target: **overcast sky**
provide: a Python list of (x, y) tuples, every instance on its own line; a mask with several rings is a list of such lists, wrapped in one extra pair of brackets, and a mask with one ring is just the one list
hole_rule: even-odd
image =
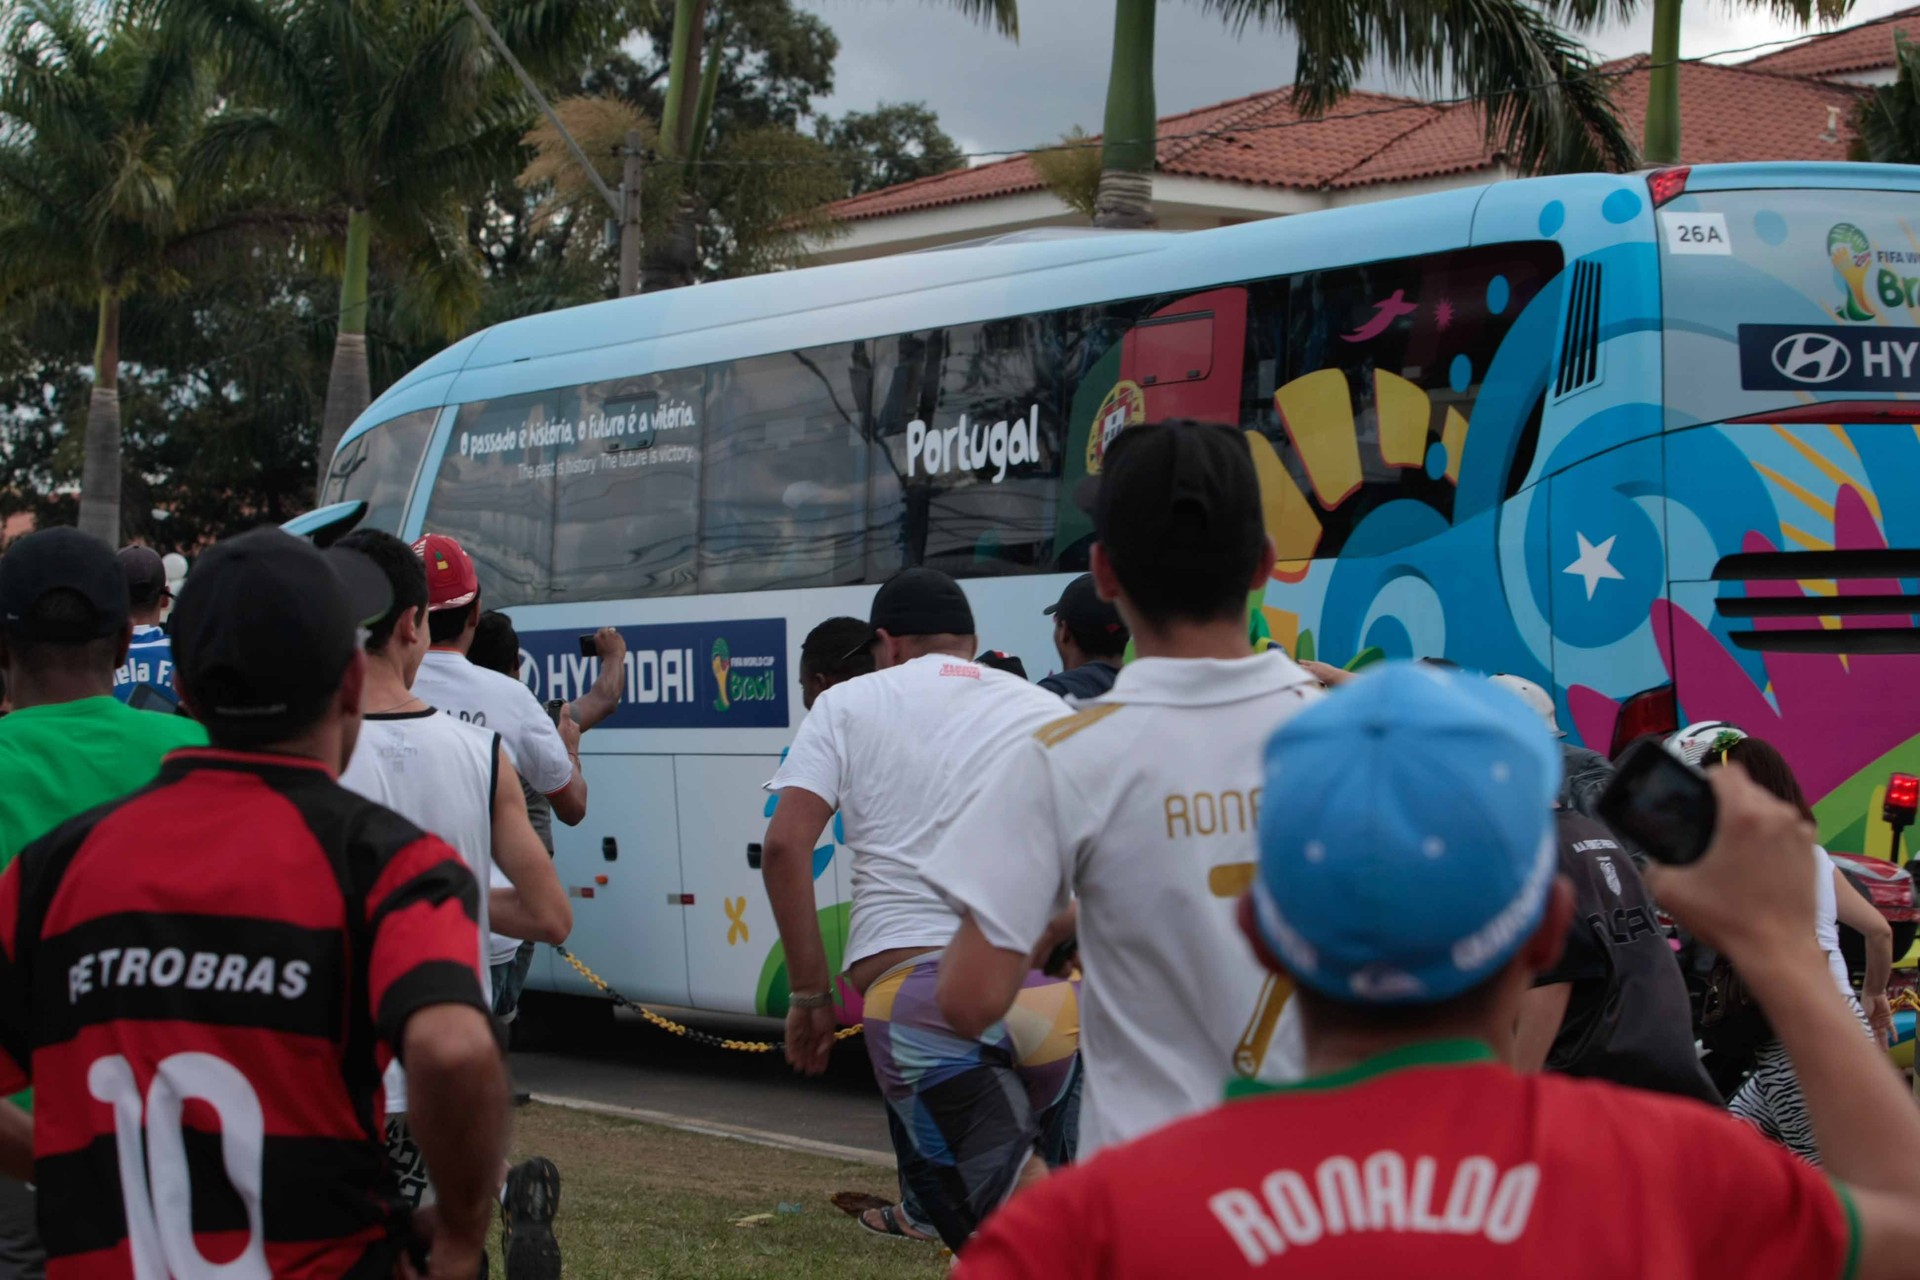
[[(1092, 133), (1100, 129), (1111, 44), (1112, 0), (1021, 0), (1022, 39), (1016, 45), (963, 20), (940, 0), (797, 0), (830, 22), (843, 44), (836, 71), (836, 94), (819, 106), (832, 113), (869, 108), (881, 101), (925, 100), (937, 111), (946, 129), (969, 152), (1017, 148), (1052, 139), (1078, 123)], [(1163, 0), (1157, 34), (1156, 92), (1161, 116), (1288, 83), (1294, 63), (1291, 36), (1257, 28), (1236, 39), (1224, 25), (1183, 0)], [(1732, 14), (1723, 0), (1691, 0), (1684, 11), (1683, 56), (1701, 56), (1792, 35), (1792, 29), (1759, 13)], [(1598, 32), (1590, 41), (1604, 56), (1621, 56), (1650, 49), (1650, 20)], [(1884, 15), (1911, 4), (1913, 0), (1859, 0), (1850, 22)], [(1374, 87), (1412, 92), (1414, 87), (1376, 79)]]

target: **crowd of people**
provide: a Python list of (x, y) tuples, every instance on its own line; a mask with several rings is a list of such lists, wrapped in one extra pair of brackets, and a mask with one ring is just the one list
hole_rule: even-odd
[[(499, 1032), (512, 1019), (532, 943), (565, 941), (572, 911), (552, 865), (551, 818), (578, 824), (587, 811), (578, 736), (611, 712), (624, 691), (624, 643), (611, 628), (598, 633), (602, 669), (588, 694), (549, 713), (501, 662), (501, 615), (484, 613), (472, 561), (453, 539), (356, 531), (325, 552), (280, 530), (262, 529), (215, 544), (181, 587), (149, 548), (113, 549), (71, 528), (27, 534), (0, 556), (0, 865), (0, 1088), (21, 1090), (0, 1118), (0, 1277), (206, 1274), (248, 1275), (473, 1277), (496, 1217), (509, 1278), (555, 1280), (560, 1170), (545, 1156), (507, 1165), (509, 1089)], [(468, 657), (490, 636), (485, 665)]]
[[(1254, 469), (1239, 433), (1190, 422), (1131, 427), (1110, 444), (1093, 502), (1092, 566), (1049, 611), (1065, 672), (1031, 685), (981, 644), (961, 585), (932, 570), (907, 570), (880, 587), (867, 620), (834, 618), (807, 637), (800, 666), (808, 714), (776, 773), (762, 868), (789, 965), (788, 1059), (803, 1073), (825, 1068), (843, 992), (857, 992), (899, 1159), (901, 1203), (862, 1216), (870, 1231), (944, 1240), (968, 1278), (1251, 1276), (1281, 1258), (1292, 1275), (1920, 1275), (1920, 1115), (1885, 1056), (1890, 930), (1815, 846), (1810, 815), (1776, 750), (1734, 731), (1706, 759), (1683, 731), (1673, 750), (1709, 773), (1719, 817), (1707, 856), (1686, 869), (1655, 864), (1597, 815), (1613, 763), (1562, 738), (1549, 693), (1517, 675), (1480, 676), (1439, 658), (1352, 673), (1256, 644), (1245, 608), (1272, 568)], [(1730, 961), (1771, 1022), (1771, 1038), (1729, 1106), (1701, 1061), (1688, 989), (1663, 912)], [(836, 812), (853, 862), (844, 972), (829, 973), (814, 907), (809, 855)], [(1835, 916), (1862, 932), (1868, 950), (1862, 1008), (1839, 956)]]
[[(797, 661), (805, 717), (774, 774), (762, 873), (788, 966), (785, 1055), (803, 1073), (826, 1068), (847, 996), (856, 993), (899, 1162), (900, 1200), (861, 1215), (868, 1231), (945, 1242), (969, 1279), (1290, 1275), (1920, 1275), (1920, 1113), (1885, 1057), (1890, 930), (1816, 845), (1810, 811), (1780, 751), (1725, 724), (1678, 733), (1671, 748), (1707, 776), (1718, 812), (1706, 856), (1684, 867), (1652, 860), (1599, 816), (1611, 763), (1562, 739), (1545, 689), (1434, 659), (1348, 673), (1257, 642), (1246, 608), (1275, 565), (1252, 460), (1238, 431), (1192, 422), (1132, 426), (1109, 445), (1091, 501), (1091, 564), (1048, 609), (1061, 670), (1030, 684), (1017, 657), (985, 649), (963, 586), (932, 568), (908, 568), (878, 587), (866, 618), (834, 617), (810, 631)], [(575, 702), (542, 705), (518, 679), (519, 641), (455, 539), (354, 531), (326, 550), (274, 529), (214, 544), (181, 583), (153, 551), (48, 528), (0, 557), (0, 1089), (21, 1091), (0, 1109), (0, 1276), (474, 1276), (496, 1220), (509, 1280), (557, 1278), (560, 1169), (550, 1157), (507, 1163), (511, 1086), (501, 1049), (536, 942), (563, 943), (573, 915), (552, 863), (552, 823), (579, 824), (590, 804), (579, 742), (624, 696), (624, 639), (601, 629), (595, 683)], [(1717, 951), (1766, 1016), (1754, 1068), (1727, 1100), (1699, 1056), (1690, 997), (1662, 914)], [(811, 856), (835, 816), (852, 857), (852, 909), (839, 972), (820, 933)], [(1861, 989), (1838, 956), (1842, 922), (1867, 944)]]

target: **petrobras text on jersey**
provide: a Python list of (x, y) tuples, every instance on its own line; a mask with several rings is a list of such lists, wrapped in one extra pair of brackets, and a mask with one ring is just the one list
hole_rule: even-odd
[(1001, 420), (990, 424), (970, 423), (968, 415), (960, 414), (957, 425), (945, 428), (931, 427), (918, 417), (907, 424), (907, 465), (909, 479), (923, 473), (929, 476), (994, 468), (992, 483), (1000, 483), (1012, 468), (1041, 462), (1040, 446), (1039, 405), (1035, 403), (1025, 420)]
[[(627, 643), (625, 688), (617, 708), (604, 724), (612, 729), (788, 727), (786, 629), (785, 618), (625, 626), (618, 628)], [(600, 674), (600, 659), (581, 655), (578, 629), (521, 631), (520, 677), (538, 698), (572, 701), (587, 692)]]

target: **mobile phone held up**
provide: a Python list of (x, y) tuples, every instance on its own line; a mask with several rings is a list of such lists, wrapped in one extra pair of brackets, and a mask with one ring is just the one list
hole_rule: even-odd
[(596, 634), (591, 633), (578, 636), (578, 643), (579, 651), (582, 657), (591, 658), (598, 656), (597, 639)]
[(1656, 741), (1641, 741), (1627, 752), (1596, 804), (1602, 819), (1618, 833), (1638, 844), (1650, 858), (1668, 865), (1688, 865), (1703, 856), (1711, 842), (1717, 819), (1717, 805), (1712, 788), (1704, 774), (1670, 754)]
[(566, 705), (565, 699), (554, 698), (546, 701), (545, 707), (551, 721), (557, 726)]

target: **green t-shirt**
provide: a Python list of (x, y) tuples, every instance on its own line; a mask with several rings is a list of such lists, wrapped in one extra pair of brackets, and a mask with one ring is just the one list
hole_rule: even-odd
[(203, 727), (186, 717), (133, 709), (107, 694), (66, 703), (32, 706), (0, 718), (0, 871), (27, 845), (73, 816), (135, 790), (155, 778), (164, 754), (177, 748), (208, 745)]
[[(164, 755), (175, 748), (208, 745), (203, 726), (185, 717), (133, 709), (107, 694), (66, 703), (34, 706), (0, 717), (0, 871), (10, 864), (24, 847), (72, 817), (144, 786), (156, 776)], [(31, 1094), (20, 1094), (15, 1100), (28, 1106)]]

